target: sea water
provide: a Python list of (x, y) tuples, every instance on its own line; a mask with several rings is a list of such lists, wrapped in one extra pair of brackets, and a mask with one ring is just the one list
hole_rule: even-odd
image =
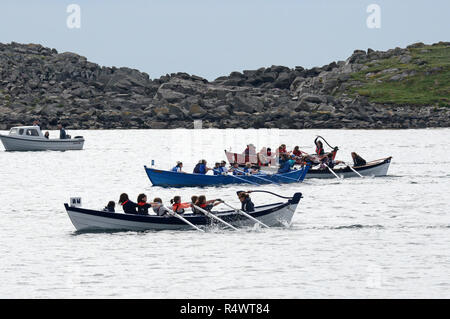
[[(385, 297), (389, 298), (450, 297), (450, 129), (391, 130), (110, 130), (68, 131), (72, 136), (81, 135), (86, 139), (84, 150), (61, 152), (5, 152), (0, 145), (0, 296), (4, 298), (67, 298), (71, 297), (180, 298), (345, 298)], [(235, 206), (239, 206), (236, 190), (264, 189), (286, 196), (299, 191), (304, 193), (290, 227), (266, 229), (256, 227), (232, 231), (212, 228), (205, 233), (186, 231), (77, 233), (62, 205), (72, 197), (81, 197), (84, 208), (101, 209), (111, 200), (117, 201), (122, 192), (128, 193), (133, 201), (141, 191), (147, 194), (149, 200), (160, 196), (166, 203), (177, 194), (186, 202), (193, 195), (206, 195), (207, 199), (220, 198)], [(313, 139), (318, 135), (323, 136), (333, 146), (339, 146), (338, 159), (351, 162), (350, 152), (355, 151), (368, 161), (393, 156), (387, 177), (380, 177), (316, 180), (312, 179), (300, 184), (254, 186), (256, 185), (176, 189), (153, 187), (145, 174), (144, 165), (150, 166), (153, 159), (155, 168), (169, 169), (179, 161), (183, 162), (185, 171), (191, 172), (197, 160), (206, 159), (209, 167), (225, 159), (224, 150), (242, 152), (247, 144), (252, 143), (259, 149), (264, 146), (274, 149), (283, 142), (290, 149), (297, 145), (303, 150), (312, 153), (314, 149)], [(252, 198), (256, 206), (276, 202), (282, 199), (263, 193), (253, 193)], [(50, 131), (50, 137), (58, 137), (57, 131)]]

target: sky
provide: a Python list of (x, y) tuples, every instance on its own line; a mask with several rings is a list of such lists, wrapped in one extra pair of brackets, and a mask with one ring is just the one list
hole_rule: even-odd
[[(104, 66), (129, 67), (148, 73), (152, 79), (175, 72), (185, 72), (198, 75), (210, 80), (237, 71), (249, 70), (274, 65), (313, 67), (348, 58), (355, 49), (365, 49), (385, 50), (397, 47), (403, 47), (416, 42), (433, 43), (441, 41), (450, 41), (450, 0), (222, 0), (131, 0), (127, 1), (109, 0), (1, 0), (0, 5), (0, 43), (36, 43), (56, 49), (60, 52), (70, 51), (85, 56), (90, 61)], [(77, 4), (80, 9), (80, 28), (68, 28), (67, 21), (74, 11), (66, 12), (69, 4)], [(372, 4), (378, 5), (380, 10), (379, 28), (369, 28), (366, 21), (373, 13), (366, 10)]]

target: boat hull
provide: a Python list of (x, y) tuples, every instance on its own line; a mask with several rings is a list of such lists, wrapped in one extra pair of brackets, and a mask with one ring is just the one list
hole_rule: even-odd
[(309, 166), (283, 174), (261, 175), (208, 175), (200, 174), (180, 173), (149, 168), (145, 166), (145, 168), (147, 175), (154, 186), (171, 187), (186, 187), (211, 186), (233, 184), (260, 184), (283, 183), (297, 183), (302, 182), (307, 174)]
[(31, 138), (12, 137), (10, 136), (0, 135), (0, 138), (3, 144), (6, 151), (44, 151), (51, 150), (55, 151), (76, 150), (82, 150), (84, 143), (84, 138), (64, 139), (53, 139)]
[[(65, 208), (72, 223), (77, 231), (136, 231), (159, 230), (192, 230), (193, 228), (177, 218), (172, 216), (168, 217), (151, 215), (147, 216), (105, 212), (74, 207), (65, 204)], [(252, 216), (270, 227), (287, 226), (292, 222), (293, 215), (301, 198), (301, 193), (297, 193), (288, 202), (266, 205), (255, 207), (255, 212), (249, 213)], [(227, 211), (214, 214), (220, 218), (236, 227), (242, 227), (253, 226), (255, 222), (242, 215), (232, 211)], [(184, 214), (183, 217), (198, 227), (207, 228), (218, 223), (204, 215), (192, 214)]]
[[(391, 162), (391, 157), (371, 162), (366, 165), (358, 167), (353, 167), (357, 172), (363, 176), (386, 176)], [(307, 179), (316, 178), (336, 178), (328, 169), (322, 170), (314, 169), (310, 169), (306, 177)], [(340, 169), (335, 169), (333, 170), (339, 177), (344, 178), (358, 177), (358, 175), (349, 168), (347, 167)]]

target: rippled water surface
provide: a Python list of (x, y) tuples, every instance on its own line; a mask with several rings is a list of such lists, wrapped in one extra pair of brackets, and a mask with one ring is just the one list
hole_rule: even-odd
[[(68, 131), (72, 136), (83, 135), (86, 139), (84, 151), (52, 152), (6, 152), (0, 147), (0, 198), (1, 202), (0, 243), (0, 298), (61, 297), (234, 298), (389, 297), (450, 297), (450, 129), (425, 130), (383, 130), (379, 131), (339, 130), (130, 130), (104, 131)], [(209, 198), (219, 197), (238, 207), (235, 190), (255, 188), (250, 186), (172, 189), (152, 187), (143, 169), (153, 159), (157, 168), (171, 168), (177, 159), (184, 161), (186, 170), (191, 171), (197, 159), (206, 158), (209, 163), (225, 158), (223, 149), (243, 150), (245, 144), (251, 142), (259, 147), (286, 143), (289, 149), (298, 144), (306, 151), (313, 151), (313, 138), (322, 134), (331, 144), (340, 146), (338, 158), (349, 160), (351, 151), (355, 150), (368, 160), (394, 156), (387, 177), (316, 180), (307, 180), (303, 184), (279, 186), (269, 185), (262, 188), (285, 195), (300, 191), (304, 194), (290, 227), (274, 229), (242, 229), (236, 232), (216, 229), (204, 233), (182, 231), (93, 233), (77, 234), (62, 206), (72, 196), (82, 196), (84, 207), (101, 208), (110, 200), (117, 201), (121, 192), (128, 192), (133, 199), (141, 192), (168, 200), (176, 194), (187, 200), (194, 194), (204, 194)], [(252, 197), (256, 205), (278, 202), (278, 198), (256, 192)]]

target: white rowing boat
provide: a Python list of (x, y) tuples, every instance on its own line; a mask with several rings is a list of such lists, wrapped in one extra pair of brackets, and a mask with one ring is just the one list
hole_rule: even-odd
[[(189, 224), (173, 216), (140, 215), (109, 212), (87, 209), (79, 207), (76, 203), (74, 205), (64, 204), (69, 217), (77, 231), (106, 231), (119, 230), (134, 231), (157, 230), (191, 230), (192, 228)], [(247, 214), (268, 226), (285, 226), (291, 223), (293, 216), (299, 202), (302, 197), (301, 193), (295, 193), (292, 198), (285, 202), (264, 205), (255, 207), (255, 211)], [(254, 221), (234, 210), (213, 212), (214, 215), (235, 227), (250, 226), (255, 225)], [(191, 214), (180, 215), (189, 222), (198, 227), (205, 228), (216, 222), (209, 217), (202, 214)]]

